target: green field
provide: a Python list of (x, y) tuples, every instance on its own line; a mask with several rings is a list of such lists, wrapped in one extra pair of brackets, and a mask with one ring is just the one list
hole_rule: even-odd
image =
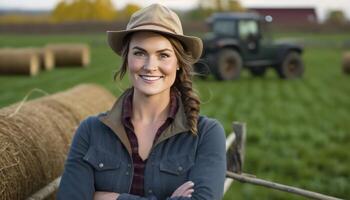
[[(211, 78), (207, 80), (195, 79), (195, 85), (200, 94), (202, 102), (201, 113), (208, 116), (216, 118), (223, 124), (227, 132), (231, 131), (232, 121), (238, 121), (247, 123), (247, 144), (244, 171), (262, 178), (315, 191), (342, 198), (349, 198), (350, 192), (350, 77), (341, 73), (341, 54), (343, 50), (335, 44), (330, 49), (323, 45), (319, 47), (306, 47), (304, 57), (306, 69), (304, 77), (299, 80), (280, 80), (271, 69), (265, 78), (253, 78), (245, 71), (240, 80), (227, 82), (218, 82)], [(122, 89), (128, 88), (128, 80), (121, 83), (113, 81), (113, 73), (120, 64), (120, 59), (114, 55), (107, 46), (104, 34), (88, 34), (84, 35), (22, 35), (18, 36), (0, 35), (0, 46), (41, 46), (47, 43), (60, 42), (87, 42), (91, 47), (92, 64), (86, 69), (72, 68), (61, 68), (48, 72), (42, 72), (38, 76), (30, 78), (23, 76), (0, 76), (0, 108), (15, 102), (21, 101), (32, 88), (39, 88), (51, 94), (71, 87), (77, 84), (87, 82), (101, 84), (114, 94), (119, 95)], [(301, 199), (300, 197), (255, 186), (234, 182), (224, 200), (241, 199), (257, 200), (286, 199)], [(295, 37), (339, 44), (348, 37), (344, 35), (319, 35), (311, 34), (305, 35), (298, 33), (294, 35), (280, 34), (285, 37)], [(29, 98), (36, 98), (44, 95), (40, 93), (33, 93)]]

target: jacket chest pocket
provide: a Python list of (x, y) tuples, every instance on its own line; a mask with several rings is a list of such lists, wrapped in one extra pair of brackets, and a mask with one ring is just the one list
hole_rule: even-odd
[(114, 155), (106, 150), (94, 147), (90, 147), (83, 159), (87, 162), (93, 167), (94, 171), (94, 176), (95, 190), (98, 191), (112, 191), (115, 189), (117, 181), (120, 176), (119, 172), (120, 174), (121, 161), (118, 155)]
[(188, 174), (190, 170), (194, 164), (194, 158), (188, 155), (180, 155), (178, 156), (172, 156), (165, 159), (160, 162), (160, 180), (162, 189), (165, 194), (170, 194), (175, 191), (175, 189), (184, 183), (188, 180)]

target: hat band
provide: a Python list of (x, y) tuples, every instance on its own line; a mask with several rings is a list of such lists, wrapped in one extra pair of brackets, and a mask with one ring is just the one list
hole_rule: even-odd
[(166, 29), (175, 34), (177, 34), (175, 30), (163, 25), (162, 24), (149, 22), (150, 23), (142, 23), (138, 24), (135, 26), (129, 28), (129, 30), (142, 26), (148, 25), (152, 25), (159, 26)]

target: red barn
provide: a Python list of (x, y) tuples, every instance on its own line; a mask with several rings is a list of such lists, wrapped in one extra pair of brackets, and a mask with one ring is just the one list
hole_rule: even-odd
[(249, 10), (254, 11), (258, 13), (263, 16), (271, 16), (273, 19), (273, 24), (280, 25), (301, 26), (318, 24), (318, 20), (315, 8), (249, 8)]

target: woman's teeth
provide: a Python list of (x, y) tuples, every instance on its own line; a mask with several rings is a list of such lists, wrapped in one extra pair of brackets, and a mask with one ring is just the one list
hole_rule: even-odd
[(159, 76), (148, 76), (140, 75), (141, 78), (148, 81), (155, 81), (160, 79), (161, 78), (163, 77)]

